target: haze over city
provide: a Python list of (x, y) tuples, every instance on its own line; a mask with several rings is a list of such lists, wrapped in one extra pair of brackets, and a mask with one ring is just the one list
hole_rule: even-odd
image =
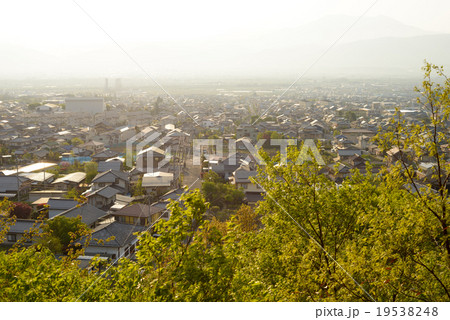
[[(312, 2), (277, 1), (228, 1), (224, 3), (205, 1), (179, 1), (157, 2), (132, 1), (125, 3), (117, 1), (45, 1), (3, 2), (0, 6), (3, 15), (0, 26), (4, 32), (0, 36), (0, 78), (66, 78), (119, 77), (142, 78), (147, 77), (127, 55), (131, 56), (145, 71), (157, 78), (187, 79), (198, 78), (247, 78), (294, 77), (305, 71), (324, 51), (328, 50), (305, 76), (353, 76), (362, 77), (399, 76), (406, 77), (419, 75), (419, 66), (425, 58), (441, 65), (449, 62), (450, 29), (448, 22), (449, 3), (445, 1), (429, 1), (426, 6), (420, 1), (316, 1)], [(125, 49), (126, 55), (117, 45)]]

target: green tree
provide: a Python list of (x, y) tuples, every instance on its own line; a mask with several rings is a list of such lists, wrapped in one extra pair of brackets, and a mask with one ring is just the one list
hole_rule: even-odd
[[(137, 265), (133, 265), (132, 269), (136, 275), (133, 286), (127, 285), (132, 281), (116, 273), (117, 285), (123, 287), (127, 287), (126, 300), (133, 296), (136, 300), (155, 301), (217, 301), (228, 300), (227, 295), (232, 272), (230, 261), (226, 257), (221, 240), (220, 232), (216, 228), (210, 227), (204, 216), (208, 206), (198, 191), (182, 196), (183, 206), (176, 202), (171, 203), (171, 217), (169, 221), (160, 221), (155, 227), (155, 231), (161, 235), (157, 239), (146, 233), (141, 236), (139, 249), (137, 253)], [(138, 283), (142, 283), (142, 290), (136, 291), (134, 289)]]
[(142, 178), (139, 178), (139, 179), (133, 188), (132, 193), (134, 197), (139, 196), (146, 195), (146, 191), (144, 187), (142, 185)]
[(14, 204), (10, 201), (5, 198), (1, 201), (0, 202), (0, 243), (2, 243), (5, 239), (8, 232), (10, 228), (10, 226), (14, 224), (16, 220), (16, 216), (10, 214), (14, 208)]
[(206, 168), (208, 167), (208, 163), (204, 161), (207, 159), (206, 158), (204, 154), (201, 154), (200, 160), (202, 167), (202, 168)]
[(87, 184), (91, 183), (92, 179), (97, 175), (98, 171), (98, 164), (95, 162), (86, 162), (84, 165), (84, 171), (86, 174), (86, 182)]
[(282, 139), (284, 138), (283, 135), (275, 131), (272, 131), (270, 135), (270, 139), (272, 140), (273, 139)]
[[(342, 186), (339, 190), (334, 183), (319, 173), (320, 167), (315, 163), (295, 164), (301, 153), (295, 148), (290, 148), (286, 165), (280, 165), (280, 155), (269, 157), (263, 153), (267, 165), (265, 169), (260, 171), (256, 180), (267, 192), (266, 200), (258, 207), (257, 212), (261, 215), (264, 231), (256, 236), (260, 239), (252, 243), (253, 250), (258, 253), (246, 258), (247, 262), (242, 277), (259, 283), (258, 290), (264, 300), (314, 301), (349, 299), (370, 299), (356, 285), (349, 282), (345, 288), (341, 281), (346, 276), (334, 261), (345, 258), (344, 246), (349, 241), (356, 228), (356, 221), (359, 208), (353, 206), (351, 187)], [(243, 300), (249, 299), (248, 293), (244, 292)], [(248, 268), (257, 265), (261, 268)], [(308, 272), (315, 276), (307, 276)], [(271, 273), (270, 270), (279, 270)], [(250, 294), (255, 293), (251, 289)]]
[(207, 201), (211, 203), (211, 206), (216, 206), (221, 209), (227, 207), (236, 208), (242, 203), (245, 196), (244, 192), (240, 189), (236, 189), (234, 186), (224, 182), (224, 180), (214, 172), (211, 171), (205, 174), (201, 189), (202, 193)]
[(247, 232), (253, 231), (257, 229), (259, 224), (258, 217), (257, 219), (257, 214), (250, 206), (246, 205), (242, 205), (233, 217), (236, 219), (236, 223), (240, 226), (242, 231)]
[(85, 224), (81, 222), (81, 217), (68, 218), (63, 216), (58, 216), (46, 221), (42, 228), (44, 233), (39, 243), (48, 248), (55, 253), (68, 253), (69, 248), (74, 242), (76, 240), (83, 236), (89, 234), (90, 230)]
[[(430, 300), (441, 298), (437, 293), (442, 293), (450, 301), (450, 241), (448, 232), (449, 218), (448, 185), (450, 174), (450, 166), (446, 161), (446, 156), (441, 147), (450, 142), (447, 130), (447, 125), (450, 113), (450, 82), (442, 67), (426, 63), (424, 67), (424, 78), (421, 89), (415, 88), (420, 95), (417, 101), (422, 105), (428, 116), (428, 120), (424, 120), (422, 124), (408, 123), (398, 109), (392, 121), (390, 129), (379, 134), (377, 140), (382, 148), (386, 150), (396, 147), (400, 154), (390, 166), (390, 176), (395, 176), (395, 182), (405, 189), (403, 197), (408, 197), (414, 206), (402, 219), (405, 228), (412, 228), (412, 239), (416, 246), (412, 247), (410, 243), (404, 244), (404, 248), (401, 252), (395, 251), (396, 255), (392, 254), (397, 264), (402, 263), (414, 271), (408, 280), (408, 284), (414, 283), (414, 290), (419, 299)], [(425, 178), (420, 174), (420, 170), (416, 170), (417, 164), (425, 156), (433, 162), (431, 175)], [(419, 281), (419, 277), (430, 279), (426, 284)], [(420, 232), (416, 229), (420, 225)]]
[(264, 131), (266, 132), (262, 132), (258, 133), (257, 138), (257, 140), (261, 140), (264, 139), (266, 140), (263, 145), (264, 148), (268, 148), (272, 147), (271, 142), (272, 139), (282, 139), (284, 138), (283, 135), (275, 131)]
[(72, 139), (71, 140), (71, 145), (76, 146), (78, 146), (84, 143), (83, 140), (77, 137), (76, 137)]
[(225, 180), (221, 177), (215, 172), (214, 171), (210, 171), (206, 173), (205, 173), (203, 177), (203, 181), (205, 181), (215, 183), (225, 183)]
[(80, 197), (81, 193), (77, 188), (73, 188), (69, 190), (68, 190), (67, 194), (64, 195), (64, 198), (71, 199), (78, 199)]
[[(441, 146), (449, 144), (450, 139), (447, 133), (447, 128), (450, 112), (450, 79), (446, 76), (442, 67), (426, 63), (423, 69), (425, 73), (421, 89), (414, 89), (421, 95), (417, 100), (427, 112), (430, 120), (420, 124), (409, 124), (398, 109), (391, 123), (391, 129), (378, 135), (378, 141), (385, 151), (396, 146), (400, 152), (399, 160), (394, 164), (394, 168), (401, 171), (402, 180), (411, 184), (410, 190), (414, 192), (421, 204), (425, 206), (429, 215), (441, 228), (442, 235), (438, 239), (450, 260), (450, 241), (448, 233), (449, 220), (448, 205), (448, 193), (447, 186), (450, 176), (450, 165), (446, 160), (446, 154), (442, 151)], [(431, 179), (421, 182), (416, 170), (417, 166), (416, 159), (420, 160), (424, 155), (433, 159), (433, 165)], [(442, 83), (432, 81), (433, 76), (441, 77)], [(420, 182), (429, 184), (424, 187), (420, 186)], [(407, 151), (412, 151), (412, 156), (408, 155)]]
[[(74, 301), (83, 290), (87, 289), (91, 282), (96, 279), (79, 268), (77, 264), (65, 259), (58, 260), (50, 250), (44, 247), (40, 248), (34, 247), (22, 248), (8, 252), (0, 251), (0, 301)], [(95, 290), (89, 293), (95, 296)]]
[(53, 161), (60, 161), (60, 156), (62, 155), (58, 152), (54, 151), (50, 150), (47, 156), (47, 159)]
[(355, 112), (351, 111), (346, 111), (345, 113), (345, 117), (348, 121), (353, 122), (357, 120), (357, 116)]
[(35, 111), (37, 107), (41, 106), (41, 103), (35, 102), (33, 103), (31, 103), (27, 105), (27, 108), (33, 111)]

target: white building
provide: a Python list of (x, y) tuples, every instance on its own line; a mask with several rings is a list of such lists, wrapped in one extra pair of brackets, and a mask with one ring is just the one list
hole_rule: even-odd
[(81, 113), (89, 113), (93, 114), (105, 112), (105, 104), (103, 98), (66, 98), (65, 101), (66, 106), (65, 109), (66, 112)]
[(156, 195), (160, 195), (166, 192), (173, 187), (174, 181), (174, 174), (167, 172), (150, 172), (152, 173), (147, 173), (143, 175), (142, 182), (142, 187), (146, 189), (147, 194), (156, 193)]

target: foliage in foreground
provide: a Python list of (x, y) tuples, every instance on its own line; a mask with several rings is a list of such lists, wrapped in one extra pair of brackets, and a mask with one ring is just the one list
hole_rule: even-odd
[(244, 206), (226, 223), (204, 220), (208, 205), (198, 191), (183, 195), (183, 206), (176, 202), (171, 204), (171, 220), (157, 222), (156, 231), (162, 236), (155, 238), (147, 234), (141, 235), (136, 261), (124, 259), (106, 271), (94, 269), (90, 271), (79, 269), (73, 255), (57, 260), (51, 251), (41, 245), (36, 245), (29, 248), (15, 248), (11, 253), (0, 252), (0, 284), (2, 301), (121, 301), (367, 301), (373, 299), (377, 301), (449, 301), (448, 289), (450, 281), (448, 257), (442, 245), (442, 233), (438, 225), (428, 216), (423, 204), (401, 187), (401, 178), (398, 172), (381, 176), (363, 176), (355, 173), (354, 177), (339, 188), (315, 172), (318, 168), (312, 164), (277, 166), (274, 159), (267, 159), (268, 165), (264, 174), (273, 178), (260, 176), (261, 185), (271, 191), (269, 197), (256, 211)]

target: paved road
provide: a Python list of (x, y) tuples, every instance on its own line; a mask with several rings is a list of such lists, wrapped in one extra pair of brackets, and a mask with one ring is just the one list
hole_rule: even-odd
[(201, 172), (201, 166), (193, 164), (192, 154), (190, 149), (189, 147), (188, 152), (188, 153), (184, 155), (185, 162), (186, 164), (184, 168), (183, 166), (183, 185), (187, 185), (191, 190), (202, 187), (201, 186), (200, 174)]

